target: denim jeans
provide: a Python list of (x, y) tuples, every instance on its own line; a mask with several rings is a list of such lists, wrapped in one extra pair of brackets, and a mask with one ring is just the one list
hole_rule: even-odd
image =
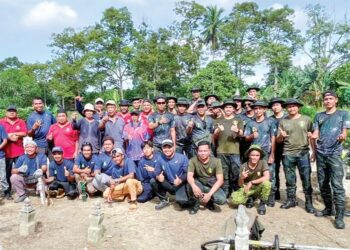
[(6, 163), (5, 158), (1, 158), (0, 161), (0, 190), (3, 190), (1, 191), (6, 192), (8, 190), (9, 186), (8, 181), (7, 183), (6, 172)]
[(313, 191), (311, 183), (311, 168), (310, 161), (309, 152), (305, 152), (298, 155), (283, 155), (283, 165), (285, 174), (287, 191), (287, 197), (295, 197), (296, 193), (296, 166), (298, 169), (299, 173), (302, 183), (304, 195), (312, 195)]

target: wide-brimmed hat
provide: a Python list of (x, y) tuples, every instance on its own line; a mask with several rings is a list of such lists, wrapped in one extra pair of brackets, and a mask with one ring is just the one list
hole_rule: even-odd
[(289, 105), (298, 105), (296, 106), (302, 107), (303, 105), (298, 99), (292, 98), (288, 98), (290, 99), (287, 99), (283, 105), (283, 107), (287, 107)]
[(177, 100), (176, 104), (179, 105), (184, 105), (189, 106), (190, 104), (190, 102), (188, 101), (189, 100), (183, 97), (179, 97)]
[(252, 103), (256, 102), (256, 100), (249, 96), (245, 96), (247, 97), (243, 97), (242, 100), (243, 103), (247, 101), (252, 102)]
[(102, 102), (104, 105), (104, 100), (103, 99), (99, 97), (99, 99), (98, 97), (95, 101), (95, 104), (99, 102)]
[(106, 107), (108, 105), (112, 105), (116, 106), (116, 104), (114, 100), (108, 100), (106, 103)]
[(262, 107), (267, 108), (268, 106), (268, 104), (264, 101), (259, 100), (255, 102), (251, 105), (252, 108), (257, 107)]
[(243, 97), (242, 97), (239, 95), (234, 95), (232, 98), (233, 101), (243, 101)]
[(193, 92), (200, 91), (198, 92), (202, 91), (202, 88), (198, 87), (191, 87), (193, 88), (189, 91)]
[(86, 103), (82, 112), (85, 113), (87, 111), (91, 111), (95, 113), (96, 112), (93, 105), (91, 103), (87, 103), (87, 105)]
[(128, 100), (124, 99), (123, 99), (119, 101), (119, 106), (130, 106), (130, 104)]
[(220, 101), (220, 99), (217, 95), (213, 94), (210, 94), (206, 96), (205, 95), (204, 99), (206, 103), (207, 103), (207, 102), (210, 97), (214, 97), (217, 101)]
[(278, 97), (275, 97), (271, 99), (269, 103), (269, 108), (271, 108), (272, 107), (274, 103), (280, 103), (282, 105), (286, 102), (282, 99)]
[(251, 145), (247, 151), (245, 153), (245, 157), (247, 157), (248, 158), (251, 151), (255, 150), (256, 151), (260, 152), (260, 159), (262, 159), (265, 155), (265, 153), (259, 145), (255, 144), (254, 144), (252, 145)]
[(199, 100), (196, 104), (196, 107), (201, 106), (201, 105), (206, 106), (206, 104), (203, 100)]
[(237, 108), (237, 104), (232, 100), (231, 99), (227, 99), (227, 101), (226, 99), (222, 105), (222, 109), (223, 108), (228, 105), (231, 105), (235, 108)]
[(260, 91), (260, 87), (256, 86), (249, 86), (246, 90), (246, 92), (248, 92), (253, 89), (257, 90), (255, 91)]
[(210, 107), (213, 108), (221, 108), (222, 106), (220, 102), (216, 101), (212, 102), (214, 103), (211, 103)]
[(166, 99), (167, 103), (169, 100), (174, 100), (176, 104), (177, 101), (177, 98), (173, 96), (168, 96)]

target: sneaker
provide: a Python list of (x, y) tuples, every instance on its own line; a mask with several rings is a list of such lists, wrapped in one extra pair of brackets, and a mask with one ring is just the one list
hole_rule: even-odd
[(22, 202), (27, 198), (26, 194), (24, 194), (22, 195), (17, 197), (15, 201), (13, 202), (18, 203)]
[(169, 205), (170, 204), (168, 199), (166, 200), (161, 200), (155, 207), (156, 210), (160, 210)]

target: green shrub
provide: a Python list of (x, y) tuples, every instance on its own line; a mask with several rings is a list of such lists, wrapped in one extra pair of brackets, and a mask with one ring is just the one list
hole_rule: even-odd
[(302, 107), (300, 111), (301, 114), (308, 116), (313, 120), (315, 116), (318, 111), (316, 107), (313, 107), (311, 106), (306, 105)]

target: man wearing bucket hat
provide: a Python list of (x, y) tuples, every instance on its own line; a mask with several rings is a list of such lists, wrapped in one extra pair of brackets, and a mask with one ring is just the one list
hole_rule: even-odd
[(125, 124), (124, 120), (117, 114), (117, 107), (115, 101), (109, 99), (106, 103), (106, 108), (107, 114), (108, 115), (103, 117), (99, 125), (99, 129), (104, 132), (104, 138), (105, 136), (109, 136), (114, 139), (114, 143), (116, 148), (123, 148), (124, 141), (123, 138), (123, 131)]
[(258, 98), (258, 93), (260, 90), (260, 88), (256, 86), (251, 86), (249, 87), (248, 87), (246, 91), (248, 96), (255, 100), (259, 99)]
[(177, 99), (177, 114), (174, 116), (176, 133), (176, 152), (180, 153), (184, 153), (190, 158), (192, 157), (191, 146), (191, 139), (186, 130), (188, 124), (192, 117), (191, 115), (187, 113), (187, 109), (189, 106), (189, 101), (185, 98), (181, 97)]
[(236, 108), (235, 113), (238, 117), (239, 116), (243, 114), (245, 110), (243, 108), (243, 98), (239, 95), (234, 95), (236, 96), (232, 96), (234, 97), (232, 98), (235, 103), (236, 103)]
[(277, 141), (283, 144), (283, 166), (286, 180), (287, 192), (287, 201), (280, 208), (287, 209), (297, 206), (296, 197), (296, 167), (297, 167), (300, 175), (305, 196), (305, 210), (309, 213), (314, 213), (315, 211), (312, 201), (311, 169), (309, 152), (310, 150), (309, 146), (312, 134), (312, 122), (310, 118), (299, 113), (299, 109), (304, 105), (299, 100), (292, 98), (286, 100), (283, 106), (288, 110), (288, 116), (280, 121), (278, 129)]
[(329, 216), (333, 215), (333, 204), (335, 207), (335, 228), (340, 229), (344, 229), (345, 227), (344, 219), (345, 205), (345, 191), (343, 185), (344, 170), (341, 158), (342, 144), (347, 139), (347, 132), (350, 127), (348, 112), (337, 109), (338, 98), (336, 92), (331, 90), (329, 90), (323, 93), (323, 102), (326, 110), (317, 114), (314, 121), (314, 131), (313, 138), (317, 140), (316, 149), (316, 154), (317, 172), (321, 195), (325, 205), (325, 209), (316, 213), (315, 216)]
[(205, 95), (204, 100), (208, 107), (211, 107), (211, 104), (216, 101), (219, 102), (220, 100), (219, 96), (218, 96), (214, 94), (210, 94), (206, 96)]
[(156, 150), (161, 151), (161, 144), (163, 140), (168, 139), (172, 140), (175, 147), (176, 143), (176, 133), (175, 126), (174, 115), (166, 111), (166, 97), (162, 96), (155, 97), (155, 102), (157, 107), (157, 111), (150, 115), (148, 119), (149, 123), (149, 128), (153, 130), (154, 137), (153, 142)]
[(187, 112), (191, 114), (195, 112), (196, 112), (196, 106), (198, 101), (202, 100), (201, 95), (202, 89), (199, 87), (194, 87), (191, 89), (192, 99), (190, 105)]
[(131, 116), (129, 111), (129, 107), (130, 105), (128, 100), (122, 99), (121, 101), (120, 99), (119, 105), (120, 111), (116, 114), (123, 118), (125, 124), (129, 123), (131, 120)]
[(215, 101), (213, 102), (212, 102), (210, 107), (209, 108), (207, 112), (207, 116), (208, 114), (213, 120), (220, 119), (223, 115), (222, 106), (220, 102), (216, 101)]
[(258, 213), (263, 216), (266, 212), (266, 203), (269, 197), (271, 190), (270, 173), (268, 165), (266, 161), (261, 159), (264, 159), (265, 153), (259, 145), (252, 144), (249, 149), (245, 152), (246, 156), (249, 160), (241, 166), (240, 171), (239, 181), (240, 189), (232, 193), (231, 200), (234, 205), (246, 204), (249, 198), (250, 197), (254, 196), (260, 199), (260, 203), (258, 209)]
[(213, 136), (216, 143), (216, 151), (217, 157), (221, 160), (224, 176), (224, 183), (223, 188), (225, 192), (227, 197), (229, 196), (232, 191), (238, 189), (238, 185), (239, 169), (241, 164), (240, 159), (239, 142), (239, 138), (243, 136), (243, 121), (236, 118), (234, 114), (236, 105), (235, 101), (229, 100), (225, 100), (222, 108), (224, 111), (224, 116), (220, 119), (215, 120), (214, 124), (215, 128)]
[(96, 112), (92, 104), (88, 103), (86, 103), (83, 110), (84, 117), (78, 121), (77, 120), (77, 114), (75, 113), (72, 114), (72, 125), (75, 130), (79, 130), (80, 131), (79, 136), (79, 147), (80, 149), (82, 145), (86, 143), (90, 143), (92, 145), (93, 153), (97, 154), (100, 150), (100, 144), (99, 137), (100, 139), (99, 126), (99, 121), (95, 119), (94, 118), (93, 116)]
[(198, 143), (201, 141), (207, 141), (212, 142), (212, 134), (214, 131), (214, 127), (213, 120), (210, 116), (206, 115), (207, 108), (205, 103), (202, 99), (196, 103), (196, 105), (197, 113), (193, 115), (191, 120), (190, 120), (188, 124), (187, 129), (188, 134), (190, 134), (192, 139), (192, 150), (194, 156)]
[[(279, 124), (280, 121), (287, 116), (284, 112), (283, 108), (284, 100), (278, 97), (275, 97), (270, 100), (269, 104), (269, 108), (271, 109), (273, 113), (270, 117), (270, 118), (274, 120), (275, 124), (275, 127), (278, 128)], [(275, 199), (280, 201), (280, 190), (279, 192), (280, 184), (280, 180), (279, 175), (282, 158), (283, 148), (283, 143), (277, 143), (276, 141), (275, 158), (276, 183)]]
[(141, 104), (142, 98), (138, 97), (133, 98), (131, 100), (132, 106), (134, 111), (141, 111)]
[(269, 105), (263, 101), (256, 101), (252, 106), (255, 114), (255, 118), (247, 124), (245, 129), (244, 134), (246, 141), (259, 145), (265, 153), (264, 159), (267, 160), (269, 166), (270, 172), (270, 180), (272, 185), (271, 189), (272, 191), (269, 197), (267, 205), (273, 207), (275, 204), (274, 194), (275, 182), (275, 170), (274, 163), (275, 143), (276, 129), (274, 121), (272, 119), (265, 116), (265, 112)]
[[(99, 120), (103, 118), (104, 115), (106, 115), (106, 112), (102, 109), (104, 109), (104, 100), (101, 98), (99, 97), (95, 99), (94, 104), (94, 108), (95, 112), (93, 116), (94, 118), (95, 119), (99, 121)], [(84, 106), (82, 105), (82, 101), (84, 98), (80, 96), (76, 96), (75, 98), (76, 110), (83, 116), (84, 116), (83, 109), (84, 111)]]
[(177, 98), (173, 96), (170, 96), (166, 98), (167, 104), (167, 111), (174, 115), (178, 114), (177, 113), (176, 108)]
[(25, 139), (24, 144), (25, 154), (19, 157), (15, 163), (12, 169), (12, 175), (10, 179), (13, 188), (15, 189), (17, 196), (15, 203), (21, 202), (25, 200), (26, 196), (26, 192), (25, 187), (32, 187), (37, 184), (38, 180), (35, 176), (35, 172), (36, 173), (38, 169), (44, 173), (47, 171), (47, 158), (45, 154), (37, 152), (37, 146), (36, 142), (31, 139), (32, 138), (26, 137), (30, 139)]

